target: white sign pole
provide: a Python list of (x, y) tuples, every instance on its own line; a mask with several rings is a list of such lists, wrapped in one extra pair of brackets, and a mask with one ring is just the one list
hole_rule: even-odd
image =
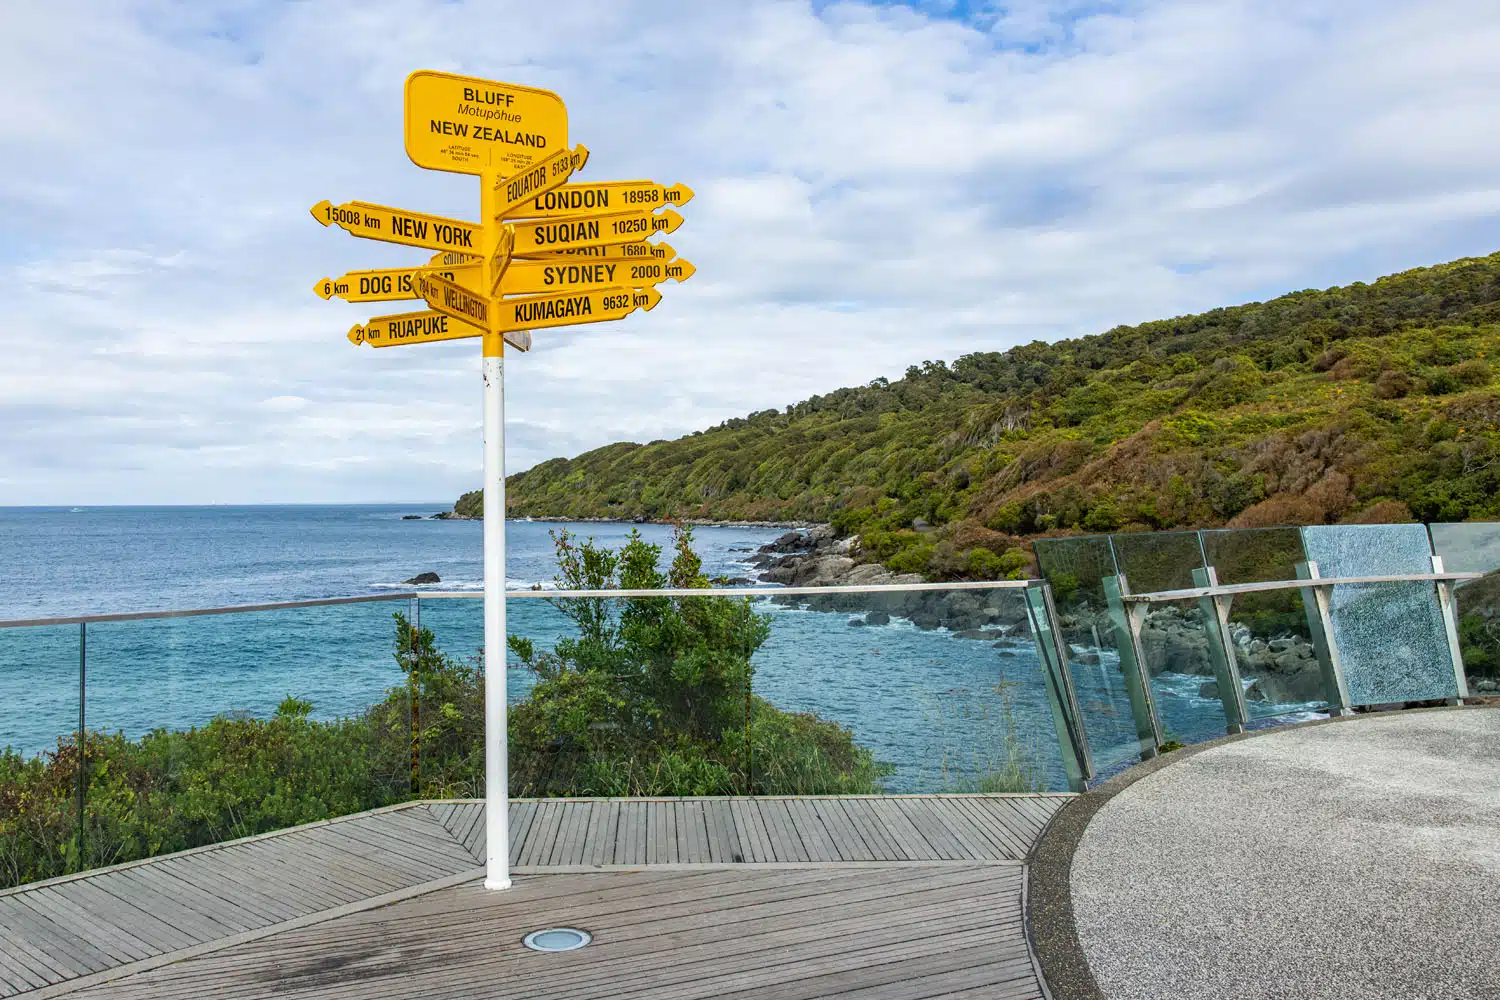
[(483, 381), (484, 492), (483, 499), (486, 816), (487, 849), (485, 888), (498, 890), (510, 888), (508, 818), (507, 664), (505, 588), (504, 419), (504, 377), (503, 338), (493, 333), (484, 336)]
[[(486, 866), (485, 888), (493, 890), (510, 888), (508, 810), (507, 652), (505, 591), (504, 338), (493, 328), (483, 336), (483, 519), (484, 637), (485, 686)], [(493, 258), (502, 230), (493, 220), (494, 178), (488, 173), (481, 175), (481, 218), (484, 222), (483, 275), (488, 289), (496, 264)], [(498, 311), (491, 309), (492, 322)]]

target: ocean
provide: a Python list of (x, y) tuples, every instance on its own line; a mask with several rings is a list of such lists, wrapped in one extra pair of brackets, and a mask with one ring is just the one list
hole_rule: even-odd
[[(219, 606), (425, 590), (476, 592), (481, 588), (482, 524), (428, 518), (448, 504), (424, 505), (35, 508), (0, 508), (0, 620)], [(868, 626), (859, 612), (822, 612), (778, 604), (767, 597), (756, 609), (772, 616), (771, 637), (755, 655), (754, 691), (780, 707), (838, 721), (895, 770), (886, 783), (891, 792), (934, 792), (952, 788), (994, 766), (1019, 744), (1045, 788), (1067, 788), (1039, 668), (1031, 642), (920, 629), (899, 618)], [(393, 653), (393, 612), (417, 614), (451, 656), (473, 657), (483, 640), (479, 599), (429, 599), (94, 625), (86, 629), (86, 725), (136, 738), (153, 728), (187, 728), (226, 712), (265, 716), (288, 694), (312, 701), (317, 719), (357, 713), (402, 681)], [(79, 627), (58, 625), (0, 629), (0, 743), (28, 756), (45, 751), (78, 726)], [(1107, 774), (1133, 760), (1134, 737), (1121, 678), (1107, 651), (1099, 665), (1074, 667), (1096, 766)], [(670, 555), (670, 529), (664, 525), (507, 523), (509, 588), (550, 586), (556, 570), (549, 531), (563, 529), (617, 547), (633, 528)], [(1167, 674), (1157, 679), (1159, 710), (1172, 734), (1186, 742), (1223, 733), (1219, 701), (1197, 697), (1200, 679)], [(695, 527), (696, 546), (709, 576), (752, 576), (746, 560), (781, 528)], [(508, 629), (547, 648), (570, 629), (561, 612), (540, 599), (509, 600)], [(513, 661), (506, 682), (512, 700), (526, 697), (533, 677)], [(417, 589), (401, 582), (422, 572), (436, 572), (442, 583)], [(1016, 591), (984, 591), (997, 607), (1021, 599)]]

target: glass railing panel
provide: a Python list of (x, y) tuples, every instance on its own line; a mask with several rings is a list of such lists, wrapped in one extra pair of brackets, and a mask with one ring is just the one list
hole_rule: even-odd
[(754, 655), (753, 768), (756, 793), (1029, 791), (1068, 789), (1041, 666), (1029, 628), (1023, 591), (1011, 588), (771, 596), (754, 604), (769, 624), (768, 636)]
[(1429, 525), (1435, 553), (1442, 558), (1445, 571), (1484, 573), (1484, 578), (1459, 583), (1454, 592), (1456, 617), (1462, 658), (1473, 693), (1488, 694), (1500, 693), (1500, 524), (1488, 522)]
[(1186, 744), (1218, 738), (1226, 734), (1226, 722), (1203, 616), (1195, 601), (1152, 602), (1141, 630), (1141, 646), (1164, 739)]
[[(1327, 710), (1322, 675), (1314, 649), (1301, 590), (1290, 589), (1235, 595), (1228, 616), (1236, 663), (1245, 689), (1245, 704), (1251, 722), (1276, 718), (1293, 721)], [(1234, 584), (1297, 579), (1297, 565), (1307, 560), (1298, 528), (1232, 529), (1201, 532), (1207, 563), (1215, 568), (1219, 584)]]
[(90, 868), (227, 840), (384, 805), (410, 797), (410, 703), (405, 674), (395, 655), (397, 631), (393, 613), (407, 611), (406, 600), (93, 624), (88, 629), (89, 782), (84, 814)]
[(79, 757), (75, 746), (79, 720), (79, 626), (75, 624), (0, 629), (0, 889), (66, 874), (79, 868), (77, 789)]
[(1117, 643), (1101, 581), (1115, 573), (1114, 558), (1107, 535), (1034, 541), (1040, 573), (1051, 587), (1062, 633), (1069, 645), (1070, 672), (1097, 776), (1106, 777), (1139, 761), (1140, 748), (1130, 702), (1120, 664)]
[(1193, 570), (1204, 566), (1198, 533), (1193, 531), (1175, 532), (1147, 532), (1116, 534), (1110, 537), (1119, 571), (1127, 578), (1131, 594), (1138, 594), (1194, 587)]
[[(1360, 705), (1456, 697), (1457, 689), (1446, 629), (1433, 583), (1416, 581), (1335, 586), (1332, 591), (1331, 610), (1333, 629), (1352, 703)], [(1431, 573), (1430, 544), (1426, 528), (1419, 524), (1324, 526), (1302, 528), (1305, 549), (1324, 578)]]

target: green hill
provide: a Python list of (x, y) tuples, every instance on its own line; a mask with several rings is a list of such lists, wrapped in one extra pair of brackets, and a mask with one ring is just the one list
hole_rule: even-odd
[(555, 458), (507, 480), (508, 511), (515, 516), (692, 518), (831, 521), (844, 533), (859, 533), (865, 558), (939, 577), (992, 574), (1020, 535), (1140, 528), (1500, 517), (1500, 391), (1491, 388), (1490, 356), (1500, 348), (1500, 253), (1328, 289), (1111, 330), (1099, 335), (915, 365), (900, 378), (812, 397), (783, 411), (766, 409), (672, 441), (611, 444), (571, 459)]

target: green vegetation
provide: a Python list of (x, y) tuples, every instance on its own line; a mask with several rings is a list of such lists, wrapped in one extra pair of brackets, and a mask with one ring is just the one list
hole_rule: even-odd
[(1344, 287), (1297, 292), (1273, 300), (1111, 330), (1100, 335), (912, 366), (901, 379), (842, 389), (779, 410), (767, 409), (673, 441), (613, 444), (570, 459), (554, 459), (508, 479), (507, 502), (515, 516), (820, 520), (861, 537), (860, 557), (933, 578), (994, 577), (1025, 571), (1024, 536), (1138, 529), (1500, 517), (1500, 388), (1491, 387), (1491, 360), (1500, 345), (1500, 256), (1499, 252)]
[[(133, 742), (118, 734), (89, 732), (85, 741), (86, 808), (82, 855), (77, 826), (78, 749), (71, 737), (40, 757), (28, 759), (9, 749), (0, 754), (0, 887), (230, 839), (416, 798), (483, 795), (484, 665), (442, 655), (431, 629), (416, 629), (398, 612), (394, 654), (408, 680), (359, 716), (324, 722), (310, 720), (311, 703), (288, 697), (270, 719), (223, 717), (186, 731), (156, 730)], [(514, 636), (510, 645), (538, 678), (530, 696), (511, 707), (509, 732), (510, 790), (514, 796), (796, 794), (879, 792), (884, 768), (840, 725), (809, 715), (784, 712), (749, 693), (750, 657), (766, 638), (769, 624), (743, 600), (706, 596), (686, 599), (633, 599), (556, 602), (578, 630), (547, 653)], [(655, 570), (660, 550), (633, 534), (618, 553), (558, 534), (559, 583), (571, 587), (709, 588), (685, 529), (675, 538), (675, 557), (666, 575)]]

